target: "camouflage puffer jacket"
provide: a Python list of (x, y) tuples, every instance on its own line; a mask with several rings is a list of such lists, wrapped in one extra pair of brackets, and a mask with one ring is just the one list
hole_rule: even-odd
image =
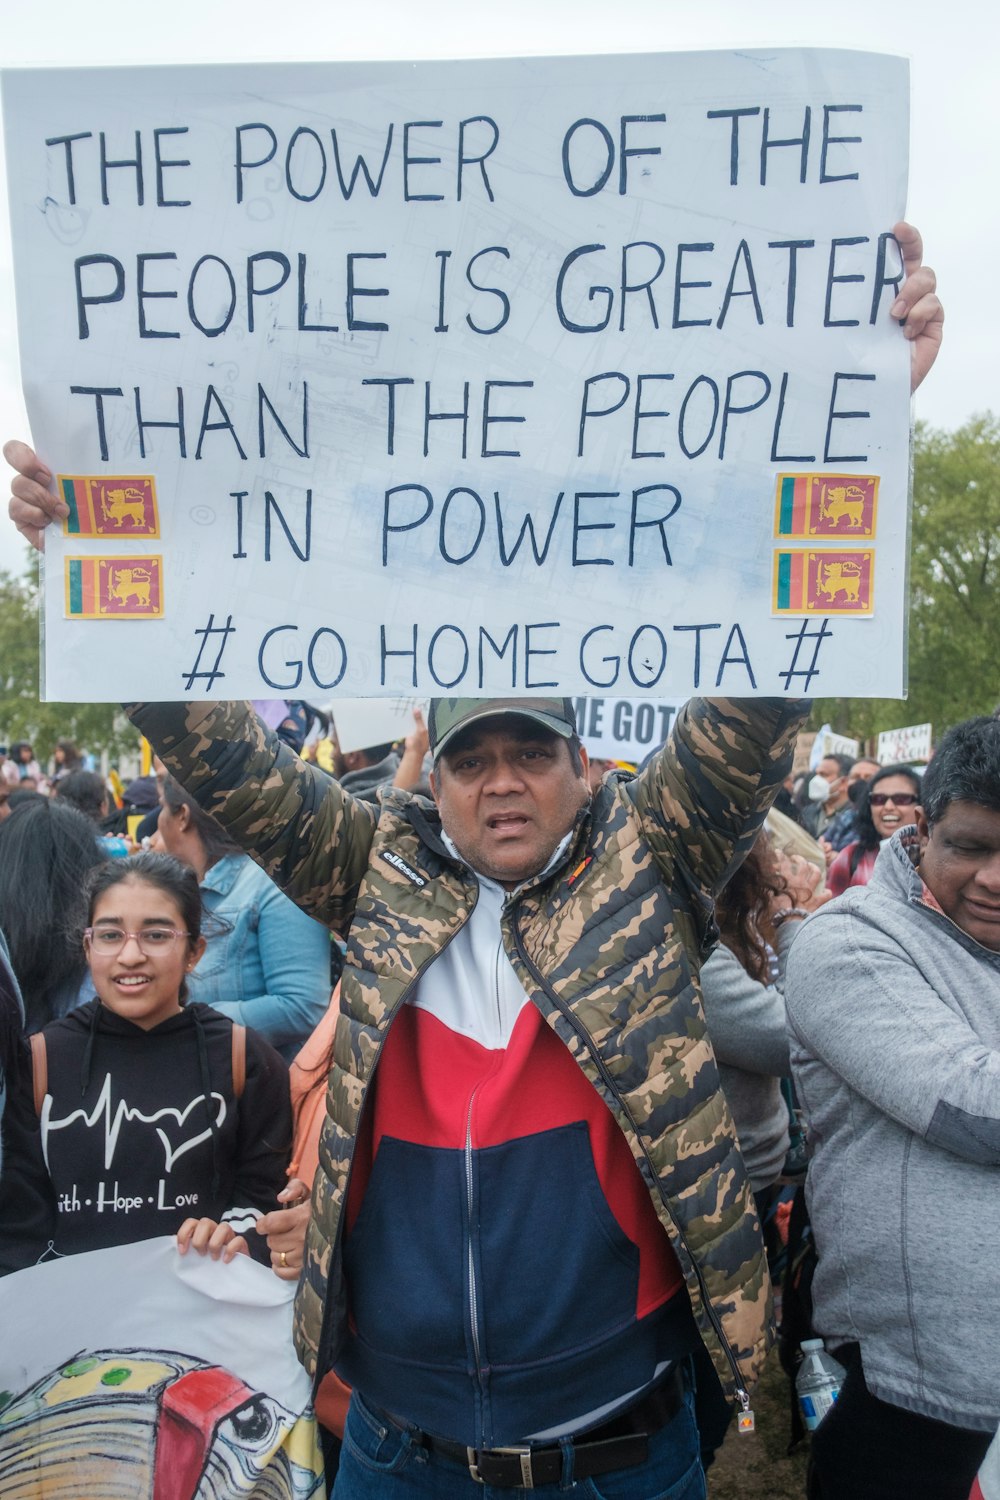
[[(704, 1021), (698, 978), (701, 960), (714, 941), (713, 899), (750, 848), (787, 769), (805, 706), (777, 700), (693, 700), (679, 716), (667, 746), (638, 777), (607, 780), (580, 817), (561, 866), (525, 886), (505, 909), (501, 932), (507, 955), (526, 993), (610, 1109), (626, 1137), (683, 1270), (696, 1320), (726, 1390), (742, 1397), (759, 1372), (770, 1338), (770, 1292), (758, 1221)], [(378, 806), (354, 802), (331, 779), (300, 762), (242, 704), (132, 705), (129, 715), (183, 785), (305, 910), (347, 937), (348, 945), (303, 1278), (297, 1299), (296, 1342), (308, 1370), (323, 1373), (338, 1355), (347, 1309), (341, 1254), (342, 1210), (365, 1091), (389, 1025), (422, 973), (468, 918), (476, 897), (476, 878), (447, 852), (434, 804), (391, 789)]]

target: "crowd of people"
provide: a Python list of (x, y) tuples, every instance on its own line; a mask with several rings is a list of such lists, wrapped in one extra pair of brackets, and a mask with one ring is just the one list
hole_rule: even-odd
[[(171, 1232), (180, 1255), (251, 1256), (297, 1287), (294, 1342), (313, 1385), (336, 1499), (538, 1490), (634, 1500), (704, 1500), (707, 1468), (735, 1410), (743, 1427), (772, 1336), (772, 1288), (782, 1257), (781, 1191), (804, 1183), (817, 1253), (811, 1321), (846, 1370), (840, 1397), (813, 1437), (809, 1494), (822, 1500), (965, 1500), (1000, 1419), (989, 1266), (1000, 1130), (1000, 719), (972, 719), (945, 734), (925, 772), (827, 755), (797, 788), (789, 771), (809, 705), (787, 700), (691, 700), (645, 766), (592, 777), (569, 698), (436, 699), (402, 746), (373, 746), (345, 764), (332, 749), (306, 757), (304, 705), (136, 703), (126, 712), (158, 753), (157, 804), (140, 852), (102, 847), (102, 787), (67, 743), (45, 787), (31, 745), (12, 746), (0, 835), (0, 1271), (14, 1273), (52, 1258)], [(899, 297), (917, 383), (937, 352), (941, 315), (915, 232), (896, 226), (909, 273)], [(14, 519), (34, 540), (59, 512), (49, 472), (23, 444), (11, 444)], [(136, 1212), (99, 1213), (107, 1167), (86, 1126), (104, 1104), (128, 1123), (116, 1180)], [(154, 1168), (140, 1132), (163, 1109), (190, 1121), (191, 1147)], [(807, 1169), (794, 1148), (800, 1113), (810, 1135)], [(814, 857), (789, 851), (789, 819)]]

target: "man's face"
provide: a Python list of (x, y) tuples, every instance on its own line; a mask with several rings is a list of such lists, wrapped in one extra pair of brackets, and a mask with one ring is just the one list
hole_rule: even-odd
[(993, 951), (1000, 951), (1000, 812), (977, 803), (957, 801), (950, 804), (931, 830), (922, 809), (917, 811), (916, 818), (920, 842), (919, 874), (945, 914), (973, 939)]
[(824, 805), (829, 806), (831, 803), (838, 806), (847, 800), (846, 778), (842, 772), (837, 761), (828, 757), (821, 760), (817, 769), (818, 773), (830, 784), (830, 796)]
[(848, 774), (847, 783), (849, 787), (860, 781), (869, 781), (880, 768), (879, 762), (867, 759), (861, 759), (854, 764)]
[(155, 775), (158, 801), (162, 804), (164, 799), (164, 783), (169, 773), (168, 769), (165, 764), (159, 757), (154, 755), (152, 762), (152, 768)]
[(586, 751), (582, 751), (582, 774), (575, 769), (566, 740), (514, 715), (485, 720), (443, 753), (430, 781), (445, 830), (465, 860), (480, 873), (510, 888), (538, 873), (547, 864), (559, 842), (571, 830), (579, 810), (590, 798)]
[(588, 780), (592, 792), (596, 792), (600, 787), (606, 773), (616, 764), (612, 760), (590, 757), (589, 762)]

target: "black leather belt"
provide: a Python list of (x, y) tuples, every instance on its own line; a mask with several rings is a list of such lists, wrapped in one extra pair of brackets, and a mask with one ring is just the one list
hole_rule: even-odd
[[(648, 1438), (666, 1425), (679, 1411), (685, 1390), (679, 1364), (661, 1384), (631, 1407), (588, 1432), (572, 1439), (574, 1479), (582, 1479), (637, 1466), (648, 1459)], [(527, 1444), (480, 1451), (415, 1429), (384, 1412), (378, 1413), (409, 1435), (414, 1442), (431, 1452), (463, 1465), (477, 1482), (501, 1488), (530, 1488), (562, 1481), (564, 1450), (558, 1446), (536, 1447)]]

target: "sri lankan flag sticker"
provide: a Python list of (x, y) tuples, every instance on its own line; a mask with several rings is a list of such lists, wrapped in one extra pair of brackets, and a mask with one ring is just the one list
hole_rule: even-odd
[(872, 476), (824, 473), (779, 474), (776, 489), (775, 536), (808, 539), (846, 536), (851, 540), (874, 539), (879, 478)]
[(58, 482), (60, 493), (70, 512), (63, 522), (64, 535), (83, 537), (144, 537), (155, 538), (159, 536), (158, 514), (154, 480), (152, 476), (73, 476), (59, 475)]
[(773, 612), (777, 614), (809, 615), (813, 614), (867, 616), (873, 614), (873, 588), (874, 550), (857, 551), (821, 550), (804, 550), (776, 551), (774, 561), (773, 596)]
[(164, 611), (162, 557), (158, 556), (97, 556), (84, 558), (68, 558), (65, 562), (65, 598), (67, 618), (97, 620), (162, 618)]

